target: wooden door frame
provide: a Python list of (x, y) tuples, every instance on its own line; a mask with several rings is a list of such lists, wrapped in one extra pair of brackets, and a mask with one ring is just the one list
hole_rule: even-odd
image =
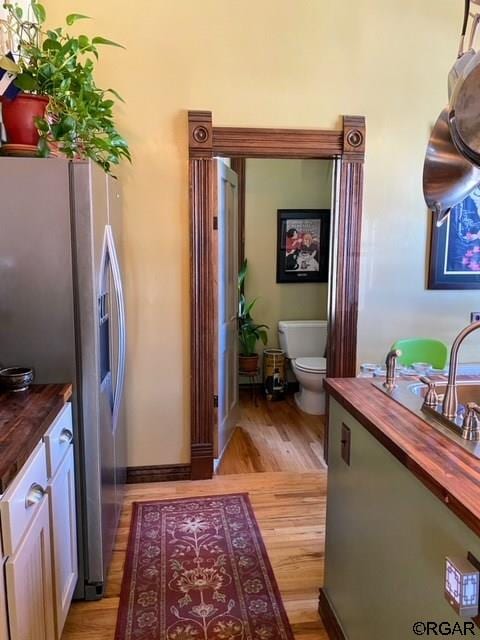
[(191, 240), (191, 480), (211, 478), (213, 473), (213, 447), (215, 416), (214, 395), (216, 386), (214, 376), (217, 345), (216, 340), (215, 236), (216, 196), (217, 187), (215, 157), (291, 159), (326, 159), (335, 160), (334, 196), (332, 213), (334, 226), (330, 285), (329, 290), (329, 332), (327, 348), (327, 373), (329, 377), (352, 377), (356, 375), (356, 361), (360, 247), (363, 196), (366, 130), (365, 116), (342, 116), (342, 130), (269, 129), (214, 126), (212, 111), (188, 111), (189, 137), (190, 228)]

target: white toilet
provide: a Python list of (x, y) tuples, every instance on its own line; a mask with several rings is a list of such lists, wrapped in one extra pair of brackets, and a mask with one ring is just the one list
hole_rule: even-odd
[(326, 368), (327, 362), (324, 356), (326, 346), (328, 321), (279, 321), (278, 326), (279, 342), (286, 355), (290, 360), (292, 368), (300, 387), (300, 391), (294, 395), (298, 407), (306, 413), (314, 415), (325, 415), (325, 393), (323, 387), (323, 381), (326, 376)]

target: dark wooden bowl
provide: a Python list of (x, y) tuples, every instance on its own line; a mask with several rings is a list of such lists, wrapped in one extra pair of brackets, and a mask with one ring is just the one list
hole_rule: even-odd
[(32, 369), (23, 367), (12, 367), (8, 368), (0, 369), (0, 387), (7, 391), (18, 392), (27, 390), (34, 378), (34, 374)]

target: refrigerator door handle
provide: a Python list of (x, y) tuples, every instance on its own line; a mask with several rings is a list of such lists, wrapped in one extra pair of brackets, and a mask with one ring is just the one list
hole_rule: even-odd
[(109, 255), (116, 300), (116, 306), (118, 318), (118, 351), (116, 383), (113, 393), (112, 429), (115, 433), (117, 426), (119, 413), (123, 397), (125, 375), (126, 357), (126, 334), (125, 307), (121, 274), (113, 233), (111, 225), (106, 225), (106, 242)]

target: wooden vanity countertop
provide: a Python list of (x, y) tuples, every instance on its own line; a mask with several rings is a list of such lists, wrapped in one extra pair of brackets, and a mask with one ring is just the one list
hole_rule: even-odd
[(480, 461), (460, 446), (420, 418), (373, 386), (370, 379), (344, 378), (346, 379), (326, 379), (324, 384), (328, 393), (336, 400), (355, 418), (388, 450), (473, 531), (480, 535)]
[(9, 392), (0, 392), (0, 494), (4, 492), (9, 484), (27, 460), (46, 432), (63, 405), (70, 400), (72, 393), (72, 388), (70, 384), (47, 384), (43, 385), (32, 385), (27, 391), (15, 393)]

